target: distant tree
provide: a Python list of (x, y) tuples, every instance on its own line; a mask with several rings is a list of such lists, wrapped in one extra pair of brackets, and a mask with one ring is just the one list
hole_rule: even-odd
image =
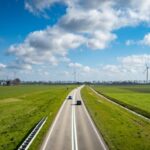
[(7, 80), (6, 83), (7, 86), (10, 86), (11, 84), (11, 80)]
[(13, 80), (13, 84), (15, 85), (19, 85), (21, 82), (22, 81), (18, 78), (17, 78)]

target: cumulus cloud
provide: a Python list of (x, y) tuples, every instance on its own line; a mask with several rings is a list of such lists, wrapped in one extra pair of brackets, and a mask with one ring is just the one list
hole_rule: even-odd
[[(113, 33), (113, 31), (126, 26), (135, 26), (143, 22), (149, 23), (150, 19), (150, 14), (149, 10), (150, 4), (149, 0), (142, 1), (140, 0), (129, 0), (125, 1), (121, 0), (112, 0), (108, 1), (102, 0), (101, 1), (97, 0), (72, 0), (74, 1), (65, 0), (59, 1), (61, 0), (42, 0), (44, 1), (36, 0), (27, 0), (25, 1), (26, 7), (27, 9), (32, 12), (39, 12), (43, 11), (48, 8), (53, 4), (57, 2), (61, 2), (65, 3), (68, 7), (67, 9), (67, 13), (59, 20), (57, 26), (67, 32), (74, 34), (81, 34), (87, 38), (87, 42), (85, 44), (92, 49), (105, 49), (111, 42), (111, 41), (115, 40), (117, 36)], [(130, 45), (134, 43), (131, 41), (127, 41), (126, 45)], [(43, 42), (43, 46), (44, 44), (46, 42)]]
[(84, 73), (89, 73), (93, 71), (93, 69), (91, 67), (82, 65), (83, 64), (78, 63), (74, 63), (70, 62), (68, 65), (68, 66), (77, 70), (79, 70)]
[(146, 65), (150, 66), (150, 55), (146, 54), (142, 54), (144, 55), (133, 55), (122, 57), (117, 58), (118, 62), (118, 64), (109, 64), (103, 65), (99, 68), (97, 68), (97, 73), (98, 71), (99, 75), (105, 79), (110, 80), (141, 80), (145, 78), (144, 72)]
[(142, 39), (141, 44), (148, 46), (150, 46), (150, 33), (149, 33), (145, 35), (143, 41)]
[(132, 40), (128, 40), (124, 43), (128, 46), (130, 46), (136, 44), (136, 41)]
[(111, 42), (117, 38), (116, 35), (108, 32), (107, 33), (105, 32), (98, 31), (94, 33), (93, 34), (92, 39), (91, 37), (88, 41), (88, 46), (93, 49), (105, 49), (109, 44)]
[(114, 71), (115, 70), (126, 74), (129, 73), (143, 73), (144, 69), (145, 69), (145, 65), (148, 64), (149, 66), (150, 62), (150, 55), (146, 54), (142, 54), (144, 55), (132, 55), (124, 57), (120, 57), (116, 59), (119, 61), (119, 65), (114, 65), (116, 66), (112, 67)]
[(0, 69), (2, 69), (6, 68), (6, 65), (1, 63), (0, 64)]
[(127, 46), (136, 45), (150, 46), (150, 33), (147, 33), (143, 38), (142, 40), (127, 40), (126, 43)]
[(12, 63), (7, 65), (8, 70), (9, 69), (22, 70), (27, 70), (25, 71), (30, 70), (32, 70), (32, 65), (21, 61), (19, 60), (17, 60), (13, 62)]
[[(32, 65), (36, 64), (40, 64), (47, 63), (51, 65), (56, 65), (60, 62), (65, 62), (70, 63), (69, 66), (72, 67), (78, 67), (85, 72), (90, 72), (91, 68), (88, 66), (84, 66), (80, 64), (72, 63), (67, 57), (69, 50), (79, 48), (82, 44), (86, 45), (89, 49), (99, 50), (107, 48), (117, 37), (114, 31), (127, 26), (136, 26), (143, 22), (149, 24), (150, 22), (150, 10), (149, 12), (150, 4), (149, 0), (140, 1), (142, 0), (126, 0), (128, 1), (120, 0), (111, 0), (109, 1), (103, 0), (48, 0), (25, 0), (25, 8), (32, 13), (37, 14), (41, 13), (45, 13), (45, 10), (50, 8), (54, 3), (61, 2), (65, 3), (67, 6), (67, 10), (65, 15), (60, 18), (57, 24), (52, 27), (49, 27), (43, 30), (31, 32), (25, 39), (23, 43), (15, 44), (11, 45), (8, 50), (8, 53), (15, 55), (17, 59), (21, 63), (15, 63), (10, 67), (16, 67), (17, 69), (17, 64), (21, 66), (20, 68), (24, 68), (31, 69)], [(150, 36), (149, 34), (144, 37), (142, 44), (150, 46)], [(117, 68), (114, 66), (105, 66), (104, 70), (105, 69), (110, 70), (117, 72)], [(122, 60), (122, 64), (126, 64), (127, 58)], [(133, 41), (127, 41), (127, 45), (133, 44)]]
[(122, 64), (124, 66), (128, 67), (133, 68), (133, 67), (138, 69), (138, 67), (144, 67), (146, 63), (147, 64), (150, 64), (150, 55), (146, 54), (142, 54), (144, 55), (133, 55), (125, 57), (118, 58), (118, 59)]
[(42, 13), (42, 15), (47, 16), (45, 12), (45, 9), (49, 8), (49, 6), (50, 8), (52, 4), (56, 2), (58, 2), (61, 0), (25, 0), (25, 9), (27, 9), (27, 10), (35, 15), (38, 15)]
[(23, 43), (19, 44), (11, 45), (8, 51), (9, 54), (13, 54), (23, 62), (26, 64), (41, 64), (45, 62), (47, 62), (53, 65), (57, 65), (60, 60), (63, 61), (69, 61), (66, 57), (68, 50), (76, 48), (84, 43), (85, 39), (81, 36), (66, 32), (63, 31), (58, 28), (46, 28), (48, 29), (33, 32), (28, 35)]

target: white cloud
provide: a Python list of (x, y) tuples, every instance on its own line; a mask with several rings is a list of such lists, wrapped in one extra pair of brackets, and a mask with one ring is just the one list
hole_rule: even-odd
[(77, 71), (78, 70), (79, 72), (79, 70), (84, 73), (89, 73), (93, 71), (92, 68), (88, 67), (90, 66), (85, 66), (79, 63), (72, 63), (72, 62), (67, 65), (72, 68), (73, 68)]
[(135, 44), (137, 43), (133, 40), (127, 40), (125, 44), (128, 46), (130, 46)]
[(147, 33), (143, 38), (142, 40), (127, 40), (126, 43), (127, 46), (134, 45), (139, 45), (150, 46), (150, 33)]
[(77, 35), (63, 31), (56, 27), (57, 28), (52, 27), (54, 28), (48, 28), (44, 30), (38, 31), (33, 32), (28, 35), (23, 43), (19, 44), (11, 45), (8, 51), (10, 53), (8, 54), (13, 54), (23, 62), (27, 64), (39, 64), (48, 62), (49, 63), (53, 65), (57, 65), (59, 62), (60, 61), (70, 61), (66, 57), (68, 50), (76, 48), (83, 44), (85, 41), (85, 40), (82, 36), (78, 35)]
[(41, 12), (45, 17), (46, 14), (44, 10), (49, 8), (49, 6), (50, 8), (52, 4), (61, 0), (25, 0), (25, 9), (26, 9), (30, 12), (36, 15), (39, 15)]
[(144, 55), (133, 55), (125, 57), (119, 58), (118, 59), (122, 64), (124, 66), (131, 68), (137, 68), (137, 69), (141, 67), (144, 67), (146, 63), (147, 64), (150, 64), (150, 55), (146, 54), (142, 54)]
[(142, 39), (141, 44), (148, 46), (150, 46), (150, 33), (149, 33), (145, 35), (143, 41)]
[(102, 67), (103, 71), (104, 71), (108, 73), (108, 74), (112, 74), (112, 73), (116, 74), (121, 72), (120, 67), (121, 66), (111, 65), (105, 65), (104, 67), (103, 65), (103, 69)]
[[(75, 35), (78, 34), (82, 34), (87, 40), (86, 44), (92, 49), (105, 49), (111, 42), (111, 41), (115, 40), (117, 36), (113, 33), (112, 34), (113, 31), (126, 26), (135, 26), (143, 22), (149, 23), (150, 21), (150, 14), (149, 10), (150, 4), (149, 0), (142, 1), (140, 0), (129, 0), (125, 1), (121, 0), (112, 0), (108, 1), (102, 0), (101, 1), (97, 0), (72, 0), (74, 1), (65, 0), (59, 1), (61, 0), (42, 0), (44, 1), (36, 0), (26, 0), (25, 4), (27, 9), (32, 12), (43, 12), (44, 10), (48, 8), (52, 5), (57, 2), (62, 2), (66, 4), (68, 6), (66, 14), (61, 18), (59, 20), (57, 26), (61, 29), (65, 30), (67, 32)], [(127, 41), (125, 44), (130, 45), (135, 43), (132, 41)], [(47, 46), (45, 42), (43, 42), (43, 45)]]
[[(67, 9), (66, 13), (63, 17), (59, 19), (58, 23), (52, 27), (49, 27), (43, 30), (31, 32), (25, 39), (23, 43), (18, 44), (14, 44), (10, 46), (8, 52), (16, 56), (17, 61), (11, 64), (10, 67), (28, 69), (32, 69), (32, 65), (39, 64), (45, 64), (56, 65), (60, 62), (65, 62), (70, 63), (69, 66), (72, 67), (76, 67), (80, 68), (84, 72), (92, 72), (93, 70), (91, 67), (76, 63), (71, 63), (71, 61), (68, 57), (69, 50), (79, 48), (83, 44), (87, 46), (92, 49), (104, 49), (108, 47), (118, 36), (113, 32), (123, 27), (130, 26), (136, 26), (142, 23), (150, 24), (150, 0), (129, 0), (125, 1), (121, 0), (112, 0), (108, 1), (104, 0), (65, 0), (25, 0), (25, 8), (32, 13), (46, 15), (45, 10), (50, 8), (54, 3), (58, 2), (62, 2), (67, 5)], [(138, 61), (142, 58), (137, 56), (129, 56), (131, 57), (122, 58), (121, 62), (121, 66), (108, 65), (103, 68), (105, 70), (111, 70), (111, 72), (118, 72), (121, 68), (121, 72), (125, 72), (129, 70), (136, 70), (132, 68), (133, 63), (138, 64)], [(150, 46), (150, 36), (148, 33), (144, 38), (141, 43)], [(127, 45), (135, 44), (133, 43), (135, 42), (131, 40), (126, 42)], [(128, 63), (131, 61), (132, 63)]]
[(32, 70), (32, 65), (21, 61), (19, 60), (17, 60), (13, 62), (12, 63), (7, 65), (7, 68), (10, 69), (24, 70)]
[(6, 68), (6, 65), (1, 63), (0, 64), (0, 69), (2, 69)]
[(116, 39), (116, 35), (114, 34), (112, 34), (108, 32), (107, 33), (105, 32), (100, 32), (98, 31), (94, 33), (92, 38), (88, 40), (88, 46), (93, 49), (105, 49), (108, 45), (109, 43)]

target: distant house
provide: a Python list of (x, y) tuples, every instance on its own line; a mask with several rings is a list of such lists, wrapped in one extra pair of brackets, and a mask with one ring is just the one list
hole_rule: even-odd
[(0, 81), (0, 85), (3, 86), (7, 84), (6, 81)]
[(21, 81), (19, 78), (17, 78), (13, 80), (1, 81), (0, 84), (1, 85), (5, 86), (18, 85), (22, 82)]

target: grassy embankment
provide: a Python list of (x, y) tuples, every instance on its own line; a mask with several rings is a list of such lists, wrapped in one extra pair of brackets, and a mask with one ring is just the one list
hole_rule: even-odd
[(147, 117), (150, 118), (150, 86), (148, 85), (138, 85), (134, 86), (94, 86), (93, 88), (98, 92), (108, 98), (130, 109)]
[(111, 150), (149, 150), (150, 148), (150, 122), (146, 121), (146, 120), (139, 117), (109, 102), (95, 94), (89, 87), (84, 87), (81, 92), (82, 96), (87, 108), (97, 127), (99, 129), (108, 145), (110, 149)]
[(0, 87), (0, 150), (11, 150), (16, 149), (32, 129), (42, 117), (44, 117), (48, 116), (48, 119), (46, 123), (37, 137), (33, 143), (30, 149), (35, 150), (37, 150), (39, 147), (45, 134), (53, 120), (56, 114), (62, 103), (67, 95), (75, 86), (62, 86), (56, 85), (58, 86), (30, 85), (26, 85), (24, 86), (16, 86), (4, 87)]

